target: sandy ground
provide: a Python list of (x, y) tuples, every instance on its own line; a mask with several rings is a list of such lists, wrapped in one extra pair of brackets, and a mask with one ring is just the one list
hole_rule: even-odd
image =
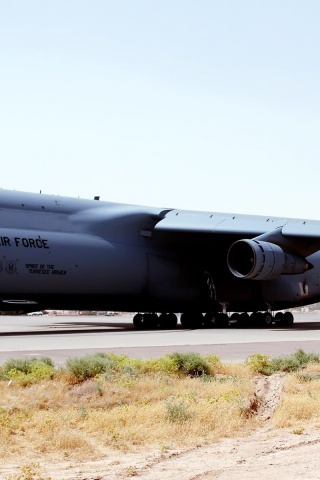
[[(138, 453), (112, 453), (105, 459), (93, 462), (88, 461), (76, 464), (69, 462), (50, 464), (44, 465), (40, 458), (36, 460), (44, 467), (42, 471), (43, 479), (50, 477), (54, 480), (122, 480), (132, 477), (143, 480), (162, 480), (166, 478), (178, 480), (209, 480), (213, 479), (226, 480), (246, 479), (273, 480), (277, 478), (284, 480), (301, 479), (320, 479), (320, 460), (319, 456), (320, 442), (320, 431), (307, 431), (300, 435), (284, 430), (262, 429), (253, 433), (250, 437), (233, 439), (225, 439), (215, 444), (193, 448), (187, 451), (178, 451), (161, 454), (153, 452)], [(13, 464), (1, 468), (1, 479), (5, 479), (14, 474), (18, 474), (18, 470)]]
[(272, 480), (276, 477), (282, 480), (303, 479), (320, 479), (320, 430), (306, 429), (300, 434), (284, 429), (276, 430), (271, 427), (271, 416), (281, 397), (284, 379), (284, 374), (277, 374), (270, 377), (256, 377), (256, 413), (263, 423), (263, 427), (256, 430), (248, 437), (225, 439), (213, 444), (195, 447), (190, 449), (162, 452), (152, 450), (136, 453), (110, 452), (103, 460), (93, 461), (87, 459), (82, 462), (54, 462), (39, 458), (7, 464), (3, 458), (0, 467), (0, 479), (15, 478), (21, 472), (20, 467), (31, 462), (39, 462), (42, 468), (41, 480), (102, 480), (123, 480), (132, 477), (143, 480), (161, 480), (165, 479), (184, 480), (208, 480), (212, 479), (227, 480), (247, 479)]

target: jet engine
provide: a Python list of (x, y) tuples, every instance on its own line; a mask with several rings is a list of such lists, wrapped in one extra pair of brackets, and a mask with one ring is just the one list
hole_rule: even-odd
[(244, 239), (236, 242), (230, 247), (227, 260), (229, 269), (234, 276), (244, 279), (265, 280), (271, 280), (283, 274), (291, 275), (292, 274), (299, 274), (303, 273), (312, 267), (305, 258), (285, 252), (281, 247), (275, 244), (267, 242), (254, 240)]

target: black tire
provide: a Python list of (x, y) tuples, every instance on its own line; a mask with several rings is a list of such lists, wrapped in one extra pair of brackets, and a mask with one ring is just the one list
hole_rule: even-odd
[(153, 313), (147, 313), (143, 315), (143, 327), (146, 329), (153, 330), (158, 328), (159, 321), (158, 316), (157, 314)]
[(262, 314), (262, 323), (263, 327), (267, 328), (272, 326), (273, 322), (273, 319), (272, 314), (268, 313), (270, 312), (266, 312)]
[(259, 318), (258, 313), (260, 312), (253, 312), (252, 314), (251, 312), (250, 319), (250, 324), (253, 328), (258, 326), (257, 323), (258, 325)]
[(182, 313), (180, 318), (180, 322), (183, 328), (192, 329), (194, 329), (201, 328), (203, 324), (203, 317), (201, 313), (193, 313), (185, 312), (187, 313)]
[(292, 313), (290, 312), (277, 312), (277, 313), (275, 316), (275, 320), (277, 324), (281, 326), (285, 326), (290, 327), (294, 322), (294, 317)]
[(290, 312), (286, 312), (284, 313), (284, 317), (283, 321), (284, 325), (289, 326), (291, 326), (294, 322), (294, 318), (292, 313)]
[(176, 328), (177, 324), (177, 319), (176, 315), (172, 313), (167, 314), (165, 313), (161, 313), (159, 317), (159, 328), (164, 329), (172, 329)]
[(171, 329), (175, 329), (177, 326), (177, 316), (173, 313), (169, 313), (168, 316), (167, 321), (168, 319), (168, 328)]
[(281, 312), (277, 312), (275, 316), (275, 322), (278, 324), (282, 325), (284, 320), (284, 314)]
[(241, 328), (246, 328), (250, 326), (250, 322), (251, 318), (248, 313), (244, 312), (239, 316), (238, 325)]
[(227, 314), (219, 313), (218, 313), (216, 317), (215, 323), (217, 328), (225, 328), (229, 327), (229, 319)]
[(261, 312), (253, 312), (250, 317), (251, 325), (252, 323), (252, 328), (261, 328), (263, 325), (263, 313)]
[(133, 323), (134, 327), (138, 329), (142, 329), (143, 327), (143, 315), (139, 313), (135, 315), (134, 315), (133, 319)]
[(240, 325), (241, 319), (241, 314), (240, 314), (236, 312), (231, 315), (229, 321), (229, 326), (234, 328), (238, 328), (242, 326)]
[(209, 329), (210, 328), (215, 328), (215, 320), (216, 314), (215, 314), (211, 312), (206, 312), (203, 319), (203, 328)]

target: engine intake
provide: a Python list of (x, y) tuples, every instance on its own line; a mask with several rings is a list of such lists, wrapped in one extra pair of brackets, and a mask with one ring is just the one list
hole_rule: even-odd
[(311, 266), (305, 258), (285, 252), (281, 247), (275, 244), (262, 241), (244, 239), (236, 242), (230, 247), (227, 260), (229, 269), (234, 276), (245, 279), (264, 280), (271, 280), (283, 274), (289, 275), (305, 273)]

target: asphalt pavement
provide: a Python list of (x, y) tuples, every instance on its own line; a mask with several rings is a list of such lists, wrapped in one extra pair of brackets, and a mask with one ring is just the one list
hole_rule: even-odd
[(51, 315), (37, 316), (0, 316), (0, 364), (12, 357), (49, 356), (59, 365), (69, 357), (80, 356), (98, 351), (111, 352), (143, 358), (160, 356), (177, 351), (184, 352), (198, 352), (202, 354), (214, 353), (220, 355), (223, 361), (242, 361), (251, 353), (263, 353), (273, 356), (292, 353), (300, 347), (307, 352), (320, 353), (320, 314), (315, 313), (295, 314), (295, 323), (291, 328), (279, 327), (248, 329), (227, 328), (223, 329), (201, 329), (193, 330), (183, 329), (179, 324), (175, 330), (159, 330), (139, 331), (132, 326), (132, 315), (102, 316), (55, 316)]

